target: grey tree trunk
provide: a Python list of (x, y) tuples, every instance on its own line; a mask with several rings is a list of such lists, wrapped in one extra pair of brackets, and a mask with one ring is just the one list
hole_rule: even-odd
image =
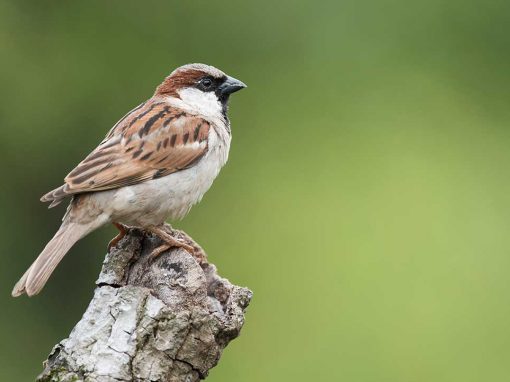
[(84, 381), (88, 382), (131, 381), (182, 381), (191, 382), (206, 378), (209, 370), (217, 364), (223, 350), (229, 342), (238, 336), (244, 322), (244, 312), (252, 298), (252, 292), (246, 288), (233, 285), (227, 280), (218, 276), (215, 266), (207, 262), (206, 254), (194, 241), (181, 231), (172, 232), (196, 248), (195, 258), (183, 249), (172, 249), (151, 260), (149, 253), (160, 244), (160, 240), (136, 229), (130, 229), (128, 233), (106, 257), (93, 298), (86, 311), (69, 336), (54, 347), (45, 364), (45, 369), (36, 381)]

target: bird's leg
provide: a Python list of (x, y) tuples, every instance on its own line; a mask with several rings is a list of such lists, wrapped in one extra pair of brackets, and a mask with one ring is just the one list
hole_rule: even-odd
[(109, 242), (108, 247), (108, 252), (110, 252), (112, 248), (116, 246), (120, 240), (124, 238), (128, 231), (128, 227), (120, 223), (115, 222), (111, 223), (119, 230), (119, 233)]
[(179, 247), (184, 249), (192, 255), (194, 254), (194, 248), (180, 240), (179, 240), (174, 237), (163, 228), (154, 226), (148, 228), (149, 231), (156, 235), (163, 240), (164, 244), (156, 248), (151, 254), (152, 260), (168, 249), (174, 247)]
[(150, 255), (150, 261), (152, 261), (154, 260), (160, 255), (164, 252), (171, 248), (171, 246), (167, 244), (162, 244), (153, 250)]

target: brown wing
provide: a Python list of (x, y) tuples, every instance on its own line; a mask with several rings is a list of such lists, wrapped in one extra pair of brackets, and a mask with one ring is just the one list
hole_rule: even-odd
[(187, 168), (200, 159), (207, 151), (207, 142), (210, 126), (208, 122), (198, 117), (188, 114), (157, 99), (151, 99), (133, 110), (116, 124), (97, 148), (90, 154), (73, 170), (65, 177), (65, 184), (43, 196), (42, 201), (52, 201), (50, 207), (56, 205), (66, 196), (80, 193), (112, 189), (167, 175), (180, 170)]

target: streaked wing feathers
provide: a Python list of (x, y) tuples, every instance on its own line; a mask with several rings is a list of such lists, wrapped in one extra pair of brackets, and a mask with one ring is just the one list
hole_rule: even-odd
[(187, 168), (200, 159), (207, 151), (207, 142), (210, 126), (208, 122), (196, 116), (190, 115), (165, 103), (154, 100), (150, 100), (136, 108), (117, 123), (108, 134), (101, 144), (69, 173), (65, 179), (65, 184), (43, 196), (41, 201), (52, 201), (51, 207), (57, 204), (68, 195), (87, 192), (111, 189), (142, 182), (146, 180), (163, 176)]

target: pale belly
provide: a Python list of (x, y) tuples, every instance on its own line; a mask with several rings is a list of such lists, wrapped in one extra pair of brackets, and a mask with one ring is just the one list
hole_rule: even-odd
[(226, 161), (229, 149), (221, 144), (212, 149), (195, 165), (188, 169), (182, 170), (161, 178), (149, 180), (135, 185), (123, 187), (119, 189), (96, 193), (96, 201), (110, 217), (110, 221), (118, 222), (128, 225), (143, 227), (160, 224), (169, 219), (181, 219), (187, 214), (192, 206), (200, 201), (205, 193), (209, 189), (220, 170)]

